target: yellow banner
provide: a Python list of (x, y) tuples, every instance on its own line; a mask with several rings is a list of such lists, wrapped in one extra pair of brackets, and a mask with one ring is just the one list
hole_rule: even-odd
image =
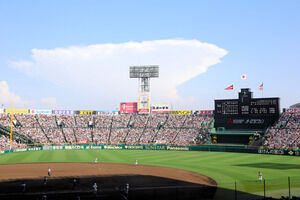
[(95, 114), (95, 111), (79, 111), (79, 114), (82, 115), (90, 115)]
[(174, 115), (191, 115), (191, 111), (189, 110), (182, 110), (180, 111), (171, 111), (171, 114)]
[(29, 114), (29, 109), (5, 109), (5, 113), (22, 114)]

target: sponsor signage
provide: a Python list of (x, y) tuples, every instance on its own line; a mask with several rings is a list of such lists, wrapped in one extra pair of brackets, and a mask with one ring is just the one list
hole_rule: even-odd
[(137, 103), (135, 102), (124, 102), (120, 103), (120, 113), (137, 113)]
[(188, 110), (179, 110), (177, 111), (171, 111), (171, 114), (174, 115), (191, 115), (192, 111)]
[(30, 114), (52, 114), (52, 110), (46, 110), (32, 109), (31, 111), (30, 109)]
[(74, 111), (74, 114), (83, 115), (96, 115), (97, 113), (97, 111), (87, 110), (89, 111), (84, 111), (80, 110), (82, 111)]
[(195, 115), (212, 115), (213, 114), (213, 110), (197, 110), (192, 113)]
[(9, 113), (20, 114), (29, 114), (29, 109), (5, 109), (5, 113)]
[(213, 113), (213, 111), (211, 110), (200, 110), (200, 115), (212, 115)]
[(260, 154), (267, 154), (280, 155), (284, 155), (285, 153), (286, 152), (282, 149), (267, 149), (261, 148), (263, 149), (259, 149), (258, 152)]
[(1, 150), (0, 154), (4, 154), (14, 152), (34, 151), (51, 150), (73, 150), (96, 149), (112, 149), (112, 150), (116, 149), (120, 149), (137, 150), (135, 149), (144, 150), (159, 150), (182, 151), (216, 151), (218, 152), (223, 151), (230, 152), (251, 153), (266, 154), (279, 155), (296, 156), (300, 156), (300, 151), (293, 149), (288, 150), (280, 149), (270, 149), (250, 147), (242, 147), (238, 148), (235, 146), (224, 146), (212, 145), (190, 146), (186, 146), (152, 145), (86, 145), (86, 140), (77, 140), (82, 142), (81, 144), (75, 145), (44, 146), (40, 147), (26, 148), (21, 149)]
[(149, 113), (150, 111), (150, 97), (149, 93), (142, 93), (139, 95), (138, 108), (138, 112), (141, 113)]
[(286, 112), (291, 113), (300, 113), (300, 108), (296, 108), (292, 109), (287, 109)]
[(232, 119), (230, 117), (227, 123), (230, 124), (247, 124), (245, 125), (250, 124), (264, 124), (265, 120), (264, 122), (264, 119)]
[(98, 113), (98, 115), (116, 115), (120, 112), (118, 111), (114, 111), (116, 110), (112, 111), (99, 110)]
[(61, 115), (73, 115), (74, 112), (71, 110), (52, 110), (52, 114)]
[(77, 143), (84, 144), (88, 143), (88, 140), (77, 140)]
[(152, 104), (151, 108), (151, 112), (154, 113), (169, 113), (170, 111), (170, 105), (166, 103), (159, 103), (157, 104)]

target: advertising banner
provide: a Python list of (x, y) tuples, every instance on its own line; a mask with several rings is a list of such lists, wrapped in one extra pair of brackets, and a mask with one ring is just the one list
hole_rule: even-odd
[(88, 143), (88, 140), (77, 140), (77, 143), (84, 144)]
[(151, 108), (151, 112), (154, 113), (169, 113), (170, 111), (170, 105), (167, 103), (154, 103), (156, 104), (152, 104)]
[(200, 110), (200, 115), (212, 115), (213, 113), (213, 111), (211, 110)]
[(97, 111), (95, 111), (89, 110), (85, 111), (79, 110), (81, 111), (74, 111), (74, 114), (81, 115), (96, 115), (97, 113)]
[(150, 97), (149, 93), (142, 93), (139, 95), (138, 108), (138, 112), (141, 113), (149, 113), (150, 111)]
[(212, 115), (213, 114), (213, 110), (196, 110), (198, 111), (194, 111), (193, 114), (196, 115)]
[(30, 114), (52, 114), (52, 110), (43, 110), (35, 109), (31, 109), (30, 112)]
[(29, 114), (29, 109), (5, 109), (5, 113), (9, 113), (20, 114)]
[(300, 108), (295, 108), (291, 109), (287, 109), (286, 112), (291, 113), (300, 113)]
[[(77, 140), (82, 144), (74, 145), (70, 145), (48, 146), (37, 147), (18, 149), (4, 150), (0, 150), (0, 154), (12, 153), (15, 152), (38, 151), (64, 150), (84, 150), (97, 149), (118, 150), (122, 149), (131, 150), (157, 150), (180, 151), (201, 151), (224, 152), (230, 152), (251, 153), (266, 154), (277, 155), (296, 156), (300, 156), (300, 151), (296, 149), (266, 149), (262, 147), (261, 148), (245, 146), (241, 146), (225, 145), (227, 146), (219, 145), (200, 145), (184, 146), (162, 145), (157, 144), (153, 145), (86, 145), (86, 140)], [(213, 138), (216, 139), (218, 138)]]
[(188, 110), (180, 110), (178, 111), (171, 111), (171, 114), (174, 115), (191, 115), (192, 111)]
[(137, 113), (137, 103), (135, 102), (124, 102), (120, 103), (120, 113)]
[(98, 115), (118, 115), (119, 113), (119, 111), (118, 110), (108, 111), (110, 110), (105, 111), (107, 110), (99, 110), (98, 113)]
[(52, 114), (61, 115), (73, 115), (73, 111), (71, 110), (52, 110)]

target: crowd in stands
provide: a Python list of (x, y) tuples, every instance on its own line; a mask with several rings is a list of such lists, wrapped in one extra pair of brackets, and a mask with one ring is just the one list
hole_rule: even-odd
[[(79, 142), (97, 144), (147, 144), (151, 143), (184, 145), (191, 144), (205, 144), (210, 142), (210, 136), (207, 130), (213, 120), (213, 116), (195, 115), (132, 115), (128, 114), (114, 115), (58, 115), (36, 114), (14, 114), (13, 119), (13, 131), (28, 138), (35, 143), (50, 144), (75, 144)], [(263, 141), (263, 145), (271, 149), (300, 148), (300, 112), (284, 112), (276, 124), (268, 129)], [(0, 126), (5, 127), (8, 132), (11, 125), (11, 114), (0, 114)], [(1, 150), (9, 148), (7, 136), (1, 135), (0, 146)], [(14, 141), (14, 145), (21, 148), (25, 146), (19, 144)]]
[(294, 113), (287, 112), (283, 113), (278, 121), (273, 127), (269, 128), (264, 140), (263, 145), (271, 149), (288, 149), (292, 148), (292, 149), (300, 147), (300, 113)]
[[(199, 138), (206, 138), (203, 130), (207, 130), (213, 119), (211, 116), (189, 115), (133, 115), (129, 114), (113, 115), (75, 115), (29, 114), (14, 114), (13, 130), (18, 133), (30, 139), (35, 143), (50, 144), (62, 144), (66, 143), (73, 144), (80, 142), (82, 143), (105, 144), (146, 144), (150, 143), (167, 144), (175, 144), (180, 145), (195, 144), (196, 141), (202, 143), (207, 142), (207, 140), (199, 140)], [(11, 114), (0, 114), (0, 126), (4, 127), (9, 131), (11, 123)], [(1, 149), (6, 148), (1, 146)]]
[[(3, 135), (0, 135), (0, 150), (10, 149), (10, 138)], [(15, 148), (24, 148), (27, 146), (24, 144), (20, 144), (13, 140), (12, 143), (12, 147)]]

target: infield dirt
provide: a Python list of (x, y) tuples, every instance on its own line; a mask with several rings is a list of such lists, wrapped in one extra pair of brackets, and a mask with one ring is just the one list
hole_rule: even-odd
[[(172, 168), (153, 166), (121, 164), (95, 163), (33, 163), (29, 164), (18, 164), (0, 165), (0, 199), (41, 199), (42, 195), (46, 195), (52, 199), (74, 199), (79, 196), (83, 199), (99, 199), (103, 200), (110, 199), (114, 199), (118, 200), (124, 197), (132, 199), (157, 200), (161, 199), (168, 200), (175, 199), (179, 200), (194, 199), (211, 199), (215, 192), (217, 183), (210, 178), (200, 174), (188, 171)], [(98, 183), (98, 190), (94, 192), (92, 185)], [(126, 193), (125, 184), (130, 184), (130, 191)], [(48, 177), (47, 185), (43, 183), (44, 176)], [(27, 186), (24, 192), (21, 186), (24, 182)], [(78, 182), (74, 186), (73, 179), (76, 178)], [(48, 176), (48, 169), (51, 168), (51, 176)]]
[(193, 183), (204, 185), (213, 186), (217, 186), (216, 182), (212, 179), (206, 176), (196, 173), (188, 171), (172, 168), (160, 167), (156, 166), (136, 165), (123, 164), (93, 163), (34, 163), (32, 164), (18, 164), (0, 165), (0, 180), (4, 181), (22, 179), (38, 179), (47, 176), (48, 168), (50, 168), (52, 172), (51, 178), (68, 177), (104, 176), (127, 175), (145, 175), (152, 176), (161, 177)]

